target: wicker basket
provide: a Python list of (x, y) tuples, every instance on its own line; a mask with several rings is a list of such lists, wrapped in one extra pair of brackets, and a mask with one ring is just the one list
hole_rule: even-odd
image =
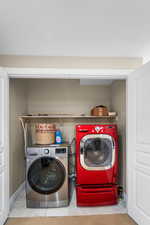
[(40, 144), (44, 145), (53, 144), (55, 143), (55, 134), (56, 128), (54, 124), (43, 123), (39, 123), (37, 124), (36, 125), (36, 144)]

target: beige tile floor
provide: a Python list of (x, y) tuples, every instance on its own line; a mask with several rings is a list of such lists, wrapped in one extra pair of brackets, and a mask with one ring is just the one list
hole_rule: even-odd
[(127, 213), (127, 211), (122, 201), (118, 205), (101, 207), (77, 207), (76, 205), (76, 201), (75, 190), (74, 192), (69, 206), (67, 207), (59, 208), (39, 209), (32, 209), (26, 208), (25, 193), (25, 191), (22, 191), (16, 200), (10, 212), (9, 217), (35, 217), (39, 216), (42, 217), (50, 217), (67, 216), (71, 216), (90, 215), (94, 215), (113, 214), (123, 214)]

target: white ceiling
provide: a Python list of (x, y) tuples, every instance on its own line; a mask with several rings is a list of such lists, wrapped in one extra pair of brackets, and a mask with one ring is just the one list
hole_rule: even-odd
[(0, 3), (0, 54), (38, 55), (93, 56), (143, 56), (148, 57), (150, 54), (150, 0), (68, 0), (3, 0)]

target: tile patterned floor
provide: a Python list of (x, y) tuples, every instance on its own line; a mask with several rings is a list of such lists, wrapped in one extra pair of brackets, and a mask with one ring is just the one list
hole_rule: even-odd
[(39, 209), (32, 209), (26, 208), (25, 193), (25, 191), (22, 191), (16, 200), (10, 212), (9, 217), (46, 217), (67, 216), (71, 216), (90, 215), (94, 215), (113, 214), (123, 214), (127, 213), (127, 211), (123, 203), (124, 202), (119, 202), (119, 204), (114, 206), (96, 207), (77, 207), (76, 204), (75, 192), (74, 192), (69, 206), (67, 207), (59, 208)]

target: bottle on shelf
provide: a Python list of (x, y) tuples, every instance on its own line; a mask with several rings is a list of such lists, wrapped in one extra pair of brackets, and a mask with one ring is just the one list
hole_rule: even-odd
[(56, 130), (55, 137), (55, 143), (58, 144), (62, 144), (63, 140), (62, 142), (62, 134), (60, 130)]

